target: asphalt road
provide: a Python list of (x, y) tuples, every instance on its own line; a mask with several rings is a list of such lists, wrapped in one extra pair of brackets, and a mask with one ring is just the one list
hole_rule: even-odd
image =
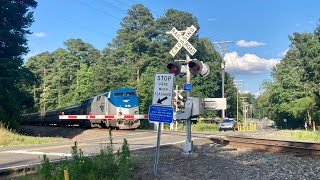
[[(4, 172), (10, 170), (14, 170), (24, 168), (33, 165), (39, 164), (44, 153), (48, 156), (51, 161), (57, 161), (63, 158), (71, 156), (71, 148), (74, 144), (74, 141), (68, 141), (68, 142), (39, 145), (18, 146), (10, 147), (4, 147), (0, 148), (0, 172)], [(130, 149), (133, 150), (148, 148), (152, 148), (156, 146), (157, 136), (157, 131), (129, 131), (125, 133), (121, 133), (113, 135), (113, 142), (115, 149), (119, 149), (123, 143), (123, 139), (126, 138), (129, 144)], [(103, 138), (89, 139), (77, 141), (79, 148), (84, 151), (85, 155), (93, 155), (99, 152), (100, 148), (110, 143), (108, 136), (107, 138)], [(181, 133), (169, 131), (164, 131), (161, 135), (161, 145), (175, 144), (184, 142), (186, 139), (186, 133)], [(243, 132), (214, 132), (210, 133), (192, 133), (192, 139), (206, 138), (211, 136), (232, 134), (236, 135), (243, 134)]]

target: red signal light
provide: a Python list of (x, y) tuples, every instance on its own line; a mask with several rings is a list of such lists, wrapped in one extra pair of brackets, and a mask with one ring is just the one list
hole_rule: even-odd
[(191, 74), (195, 75), (199, 75), (203, 77), (204, 77), (208, 75), (210, 70), (209, 71), (209, 66), (201, 61), (195, 60), (191, 60), (193, 61), (189, 61), (188, 66), (189, 66), (189, 70), (191, 73)]
[(197, 73), (198, 73), (200, 69), (200, 68), (199, 64), (196, 63), (192, 61), (190, 62), (188, 63), (190, 64), (188, 64), (191, 71), (192, 72), (194, 73), (192, 74)]
[(199, 71), (199, 67), (195, 66), (191, 68), (193, 69), (192, 70), (196, 72)]
[(171, 66), (170, 71), (174, 73), (176, 73), (178, 69), (176, 66)]
[(167, 65), (167, 69), (169, 73), (174, 73), (175, 75), (179, 75), (181, 70), (181, 64), (177, 62), (171, 62), (173, 63), (170, 63)]

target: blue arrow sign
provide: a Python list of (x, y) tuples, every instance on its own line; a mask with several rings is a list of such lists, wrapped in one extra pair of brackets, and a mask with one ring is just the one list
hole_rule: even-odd
[(172, 106), (165, 106), (155, 105), (151, 105), (149, 108), (149, 112), (148, 117), (149, 115), (149, 121), (153, 122), (168, 123), (172, 123), (173, 120), (174, 110)]
[(184, 88), (183, 86), (184, 91), (191, 91), (192, 89), (192, 84), (184, 84)]

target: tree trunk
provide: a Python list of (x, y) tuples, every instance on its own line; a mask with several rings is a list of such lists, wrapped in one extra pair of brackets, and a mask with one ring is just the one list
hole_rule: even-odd
[(308, 122), (310, 125), (311, 123), (311, 114), (310, 110), (307, 110)]

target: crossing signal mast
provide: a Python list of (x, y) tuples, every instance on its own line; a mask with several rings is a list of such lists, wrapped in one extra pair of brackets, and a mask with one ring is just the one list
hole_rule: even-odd
[(170, 31), (165, 33), (172, 35), (178, 41), (174, 47), (170, 50), (170, 54), (174, 57), (179, 52), (182, 47), (187, 50), (189, 54), (186, 54), (186, 60), (176, 60), (167, 64), (167, 68), (168, 72), (182, 77), (186, 75), (186, 84), (184, 84), (184, 89), (186, 92), (187, 98), (185, 103), (185, 111), (182, 113), (177, 113), (177, 119), (186, 119), (187, 134), (187, 138), (183, 146), (184, 152), (188, 154), (192, 152), (193, 143), (191, 139), (191, 117), (195, 117), (203, 114), (203, 106), (202, 99), (197, 97), (191, 97), (190, 92), (192, 89), (191, 78), (191, 74), (195, 75), (195, 76), (199, 75), (203, 77), (207, 76), (210, 71), (208, 65), (196, 59), (190, 59), (189, 55), (194, 55), (197, 50), (187, 40), (197, 31), (196, 27), (192, 25), (185, 30), (179, 32), (174, 26)]

